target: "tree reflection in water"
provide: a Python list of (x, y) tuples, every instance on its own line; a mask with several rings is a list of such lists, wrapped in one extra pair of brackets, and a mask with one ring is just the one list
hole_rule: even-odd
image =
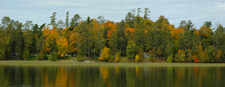
[(214, 87), (220, 87), (225, 86), (222, 81), (225, 81), (225, 67), (147, 67), (143, 67), (138, 66), (134, 67), (106, 66), (59, 66), (61, 67), (53, 66), (46, 67), (30, 66), (0, 66), (0, 86), (6, 87), (9, 86), (28, 86), (51, 87), (144, 87), (153, 86), (153, 87), (157, 86), (180, 87), (180, 86), (187, 87), (207, 87), (205, 86)]

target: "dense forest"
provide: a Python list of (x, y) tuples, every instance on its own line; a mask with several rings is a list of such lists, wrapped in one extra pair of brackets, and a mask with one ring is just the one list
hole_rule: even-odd
[[(28, 60), (32, 55), (38, 60), (57, 60), (57, 58), (62, 58), (68, 56), (76, 57), (78, 61), (88, 60), (103, 61), (114, 61), (118, 62), (123, 57), (127, 58), (132, 61), (140, 62), (145, 61), (154, 61), (183, 62), (225, 62), (225, 32), (224, 34), (225, 27), (218, 24), (216, 28), (212, 28), (212, 22), (208, 21), (204, 22), (200, 29), (196, 29), (190, 20), (185, 20), (181, 21), (179, 27), (175, 28), (174, 25), (170, 24), (167, 18), (160, 16), (157, 21), (153, 21), (149, 18), (150, 12), (148, 8), (145, 8), (142, 12), (140, 8), (134, 9), (127, 13), (125, 19), (122, 19), (119, 23), (104, 19), (103, 15), (96, 18), (87, 17), (86, 20), (82, 20), (78, 13), (71, 17), (69, 15), (68, 11), (65, 16), (65, 21), (56, 19), (57, 12), (55, 12), (50, 16), (51, 22), (42, 25), (34, 24), (30, 20), (23, 24), (24, 23), (10, 19), (10, 17), (3, 17), (0, 27), (0, 60)], [(148, 57), (144, 57), (147, 53)], [(144, 14), (142, 17), (141, 13)]]

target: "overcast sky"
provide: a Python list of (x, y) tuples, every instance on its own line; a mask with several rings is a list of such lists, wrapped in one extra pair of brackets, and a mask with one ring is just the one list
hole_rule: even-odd
[(196, 28), (200, 28), (205, 21), (213, 21), (213, 27), (216, 27), (217, 24), (225, 25), (225, 0), (1, 0), (0, 7), (0, 18), (4, 18), (2, 17), (7, 16), (15, 20), (18, 20), (24, 23), (28, 20), (30, 20), (34, 23), (41, 24), (50, 22), (50, 17), (53, 12), (57, 12), (57, 20), (61, 20), (65, 21), (66, 16), (66, 12), (69, 11), (71, 18), (74, 14), (78, 14), (84, 19), (86, 19), (88, 15), (92, 18), (96, 18), (99, 16), (103, 16), (107, 19), (113, 21), (118, 22), (125, 18), (126, 14), (132, 9), (141, 8), (142, 12), (145, 8), (149, 8), (151, 12), (150, 15), (150, 19), (154, 21), (158, 19), (160, 15), (162, 15), (169, 19), (170, 24), (172, 24), (178, 27), (181, 20), (190, 20), (194, 23)]

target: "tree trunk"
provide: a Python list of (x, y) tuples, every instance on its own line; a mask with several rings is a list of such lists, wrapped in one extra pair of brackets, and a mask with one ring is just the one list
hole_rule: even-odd
[(95, 53), (97, 52), (94, 52), (94, 61), (95, 59)]
[(90, 47), (88, 45), (88, 60), (90, 60)]
[[(121, 51), (122, 48), (121, 43), (122, 45), (122, 41), (120, 41), (120, 55), (122, 55), (122, 49)], [(121, 33), (121, 37), (122, 39), (122, 35)]]

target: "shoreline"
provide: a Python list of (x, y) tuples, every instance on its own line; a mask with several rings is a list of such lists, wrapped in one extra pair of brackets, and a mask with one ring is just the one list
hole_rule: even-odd
[(162, 63), (154, 62), (155, 63), (151, 62), (140, 63), (136, 63), (130, 62), (132, 63), (126, 62), (120, 62), (116, 63), (114, 62), (110, 63), (104, 62), (84, 62), (68, 61), (54, 61), (56, 62), (48, 61), (28, 61), (12, 60), (4, 61), (6, 60), (2, 61), (0, 61), (0, 66), (115, 66), (126, 67), (147, 66), (152, 67), (150, 66), (155, 67), (198, 67), (196, 66), (201, 67), (225, 67), (225, 63), (165, 63), (167, 62)]

